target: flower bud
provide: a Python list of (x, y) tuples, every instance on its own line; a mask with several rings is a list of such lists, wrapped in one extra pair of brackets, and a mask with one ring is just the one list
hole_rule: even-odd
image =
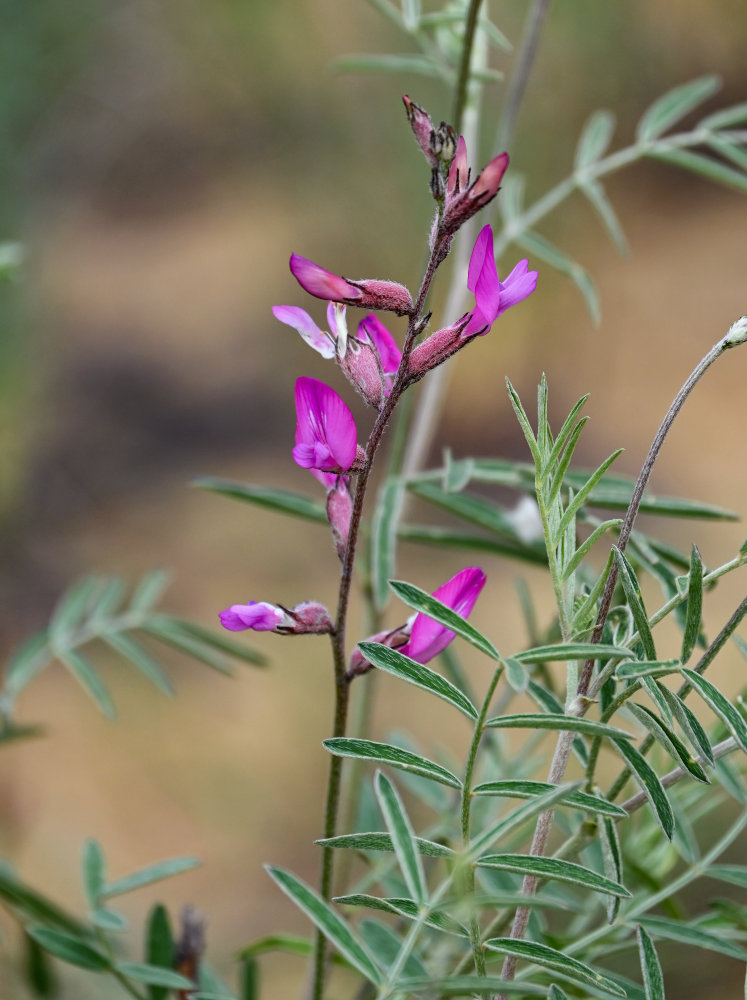
[(330, 524), (337, 553), (342, 561), (346, 550), (353, 507), (353, 503), (348, 484), (348, 477), (340, 476), (334, 486), (328, 491), (326, 506), (327, 517)]
[(433, 147), (432, 137), (434, 137), (435, 130), (431, 118), (425, 110), (410, 99), (407, 95), (403, 95), (403, 101), (414, 136), (429, 163), (433, 167), (438, 167), (438, 159)]
[(338, 354), (337, 360), (339, 366), (351, 384), (368, 403), (379, 410), (386, 395), (386, 391), (383, 372), (377, 351), (372, 344), (362, 342), (356, 339), (349, 339), (344, 354)]
[(441, 227), (442, 232), (452, 234), (495, 197), (499, 189), (501, 179), (507, 168), (509, 160), (508, 153), (503, 153), (491, 160), (469, 187), (469, 170), (467, 169), (466, 148), (460, 146), (450, 168), (447, 186), (447, 195)]

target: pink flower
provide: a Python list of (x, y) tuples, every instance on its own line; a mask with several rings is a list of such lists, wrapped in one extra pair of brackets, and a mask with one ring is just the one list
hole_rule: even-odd
[[(422, 613), (417, 613), (411, 626), (409, 642), (400, 647), (400, 652), (421, 663), (426, 663), (442, 651), (455, 638), (455, 633)], [(436, 590), (432, 596), (464, 618), (468, 617), (486, 581), (486, 576), (480, 568), (468, 567), (462, 570)]]
[(466, 144), (460, 135), (457, 145), (457, 149), (448, 173), (443, 217), (441, 221), (441, 232), (450, 235), (456, 232), (462, 225), (495, 197), (499, 189), (501, 180), (508, 166), (509, 160), (508, 154), (504, 152), (493, 158), (478, 175), (474, 182), (470, 185), (470, 171), (468, 166)]
[(380, 320), (374, 314), (369, 314), (358, 324), (357, 339), (364, 342), (370, 341), (376, 349), (381, 363), (383, 374), (388, 375), (394, 375), (398, 369), (402, 355), (392, 335)]
[(291, 610), (264, 602), (251, 601), (246, 605), (236, 604), (219, 613), (219, 618), (224, 628), (233, 631), (253, 630), (258, 631), (271, 631), (281, 634), (317, 634), (330, 632), (333, 626), (326, 607), (316, 602), (303, 602)]
[(245, 605), (236, 604), (231, 606), (220, 613), (219, 618), (224, 628), (233, 631), (240, 631), (251, 629), (258, 631), (274, 631), (287, 617), (282, 609), (266, 602), (257, 602), (251, 601)]
[(470, 259), (467, 282), (468, 288), (475, 296), (475, 308), (451, 326), (434, 332), (414, 349), (409, 360), (408, 374), (411, 380), (415, 381), (450, 357), (476, 335), (486, 335), (495, 319), (512, 306), (518, 304), (535, 290), (538, 276), (537, 271), (528, 271), (528, 262), (525, 258), (517, 264), (502, 283), (498, 277), (493, 250), (493, 234), (490, 225), (486, 225), (478, 235)]
[(294, 461), (303, 468), (339, 473), (349, 470), (355, 462), (357, 449), (357, 431), (353, 416), (348, 406), (337, 393), (325, 384), (313, 378), (301, 377), (295, 383), (295, 400), (297, 415), (296, 442), (293, 452)]
[[(403, 626), (387, 632), (381, 632), (371, 637), (368, 641), (379, 642), (406, 655), (420, 663), (426, 663), (442, 651), (454, 639), (455, 633), (422, 613), (418, 613)], [(434, 592), (432, 596), (465, 618), (469, 616), (486, 581), (485, 573), (478, 567), (467, 567), (458, 573)], [(371, 664), (365, 657), (358, 646), (351, 655), (350, 666), (347, 672), (349, 678), (365, 673), (371, 668)]]
[(349, 305), (395, 312), (398, 315), (411, 314), (413, 307), (412, 298), (408, 289), (404, 286), (395, 282), (373, 279), (349, 280), (330, 272), (313, 262), (294, 253), (290, 259), (290, 270), (301, 286), (310, 294), (322, 299), (343, 302)]

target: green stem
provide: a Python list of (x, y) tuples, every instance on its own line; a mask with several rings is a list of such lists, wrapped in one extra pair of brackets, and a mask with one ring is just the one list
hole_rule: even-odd
[(471, 61), (477, 23), (482, 0), (470, 0), (464, 27), (464, 35), (455, 95), (455, 99), (452, 123), (456, 133), (460, 133), (464, 111), (467, 101), (471, 70)]
[(524, 96), (536, 53), (542, 28), (548, 12), (550, 0), (536, 0), (527, 15), (523, 37), (509, 85), (497, 137), (496, 145), (497, 149), (507, 149), (512, 140), (518, 118), (518, 112)]
[[(463, 846), (466, 852), (470, 839), (470, 828), (472, 793), (472, 782), (479, 746), (485, 730), (485, 722), (496, 687), (503, 671), (503, 664), (500, 664), (494, 672), (475, 725), (464, 775), (462, 791), (461, 827)], [(479, 976), (486, 976), (484, 951), (482, 947), (479, 921), (472, 905), (470, 911), (470, 935), (476, 971)], [(475, 890), (475, 864), (469, 861), (463, 875), (463, 890), (466, 899), (472, 900)]]

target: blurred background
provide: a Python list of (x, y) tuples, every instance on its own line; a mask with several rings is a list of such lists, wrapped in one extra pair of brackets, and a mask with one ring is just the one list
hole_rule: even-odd
[[(323, 304), (305, 298), (286, 268), (292, 250), (348, 275), (390, 278), (418, 287), (431, 211), (426, 165), (410, 135), (400, 98), (406, 92), (439, 119), (450, 117), (452, 97), (435, 81), (408, 75), (342, 75), (329, 71), (332, 60), (349, 52), (410, 52), (407, 41), (366, 2), (245, 0), (96, 0), (3, 2), (0, 49), (0, 240), (21, 241), (26, 257), (16, 279), (0, 284), (0, 516), (2, 653), (46, 621), (60, 591), (83, 571), (117, 572), (133, 581), (156, 564), (174, 573), (168, 607), (211, 627), (222, 607), (249, 600), (334, 602), (338, 564), (325, 529), (193, 490), (190, 478), (205, 473), (317, 494), (315, 482), (290, 461), (294, 430), (293, 384), (299, 373), (330, 377), (324, 363), (270, 315), (273, 303), (301, 304), (322, 324)], [(85, 836), (104, 844), (113, 878), (171, 854), (196, 854), (204, 868), (121, 901), (135, 929), (155, 897), (177, 909), (188, 900), (207, 915), (210, 960), (229, 980), (237, 948), (275, 929), (306, 931), (304, 921), (272, 886), (260, 865), (268, 860), (315, 881), (318, 859), (309, 843), (320, 833), (331, 688), (325, 642), (251, 636), (272, 661), (270, 670), (243, 668), (230, 680), (175, 655), (168, 663), (180, 693), (171, 702), (115, 666), (106, 675), (120, 712), (116, 723), (105, 722), (63, 669), (55, 667), (28, 689), (19, 716), (46, 726), (46, 737), (4, 747), (0, 776), (0, 850), (29, 882), (84, 912), (77, 867)], [(747, 204), (738, 194), (656, 163), (644, 163), (613, 177), (607, 187), (630, 241), (631, 255), (620, 259), (582, 198), (565, 204), (541, 229), (589, 269), (601, 289), (602, 323), (595, 328), (575, 287), (543, 266), (537, 293), (453, 362), (449, 394), (433, 454), (525, 456), (504, 391), (505, 374), (528, 402), (546, 370), (556, 423), (586, 390), (592, 393), (578, 460), (591, 467), (620, 445), (619, 471), (636, 474), (663, 412), (694, 364), (745, 309)], [(625, 5), (580, 0), (552, 7), (511, 153), (513, 168), (527, 174), (529, 200), (567, 175), (582, 122), (599, 106), (619, 114), (615, 147), (629, 142), (640, 113), (660, 93), (707, 71), (721, 73), (725, 87), (708, 109), (744, 100), (747, 10), (741, 0), (630, 0)], [(680, 494), (745, 512), (744, 391), (747, 359), (735, 351), (706, 376), (668, 439), (652, 483), (655, 492)], [(524, 641), (512, 580), (524, 572), (550, 618), (545, 579), (499, 559), (486, 559), (489, 582), (474, 617), (505, 651)], [(667, 537), (685, 548), (696, 541), (708, 566), (729, 559), (744, 538), (744, 525), (679, 522)], [(397, 574), (431, 590), (471, 558), (403, 546)], [(461, 754), (468, 734), (426, 701), (416, 723), (426, 753), (451, 738)], [(413, 713), (386, 678), (381, 684), (373, 735), (412, 721)], [(16, 930), (0, 916), (0, 994), (24, 998), (13, 955)], [(707, 599), (706, 627), (715, 633), (745, 591), (739, 573)], [(698, 955), (699, 969), (673, 968), (667, 982), (673, 997), (702, 996), (714, 982)], [(504, 91), (500, 83), (487, 87), (481, 163), (489, 157)], [(304, 963), (267, 959), (277, 996), (294, 995)], [(490, 15), (512, 40), (518, 40), (527, 5), (493, 1)], [(65, 973), (69, 997), (117, 996), (118, 986)], [(741, 997), (739, 965), (719, 958), (721, 997)], [(716, 676), (744, 684), (744, 661), (727, 651)], [(491, 65), (510, 71), (512, 56), (495, 52)], [(437, 323), (445, 289), (446, 275), (432, 302)], [(502, 274), (523, 254), (510, 249)], [(362, 437), (370, 416), (358, 407)]]

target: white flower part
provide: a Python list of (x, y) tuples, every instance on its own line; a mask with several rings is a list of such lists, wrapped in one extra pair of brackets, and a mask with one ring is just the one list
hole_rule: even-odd
[(334, 358), (335, 353), (334, 341), (327, 332), (321, 330), (306, 311), (298, 307), (280, 305), (271, 308), (275, 318), (297, 330), (306, 343), (326, 359)]
[(344, 357), (346, 352), (348, 336), (346, 320), (346, 306), (340, 302), (330, 301), (327, 310), (327, 320), (332, 339), (336, 344), (336, 349), (338, 357)]
[(520, 500), (515, 508), (506, 514), (515, 531), (518, 538), (526, 544), (539, 540), (543, 537), (543, 527), (538, 505), (533, 498), (525, 495)]
[(732, 324), (724, 340), (727, 347), (732, 347), (747, 342), (747, 316), (742, 316)]

